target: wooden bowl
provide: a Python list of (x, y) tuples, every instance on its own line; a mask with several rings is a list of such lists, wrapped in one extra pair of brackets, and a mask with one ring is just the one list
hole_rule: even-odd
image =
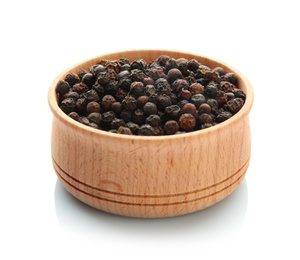
[[(71, 67), (60, 74), (52, 83), (49, 90), (48, 99), (53, 115), (51, 146), (53, 165), (58, 177), (66, 189), (73, 195), (80, 200), (91, 206), (104, 211), (124, 216), (150, 218), (175, 216), (191, 213), (208, 207), (222, 200), (235, 190), (244, 177), (250, 161), (251, 142), (250, 137), (249, 114), (253, 101), (253, 91), (250, 83), (243, 74), (233, 67), (216, 60), (206, 57), (189, 53), (161, 50), (138, 50), (113, 53), (90, 59)], [(238, 76), (238, 85), (247, 95), (245, 103), (241, 110), (231, 118), (224, 122), (210, 128), (179, 135), (150, 137), (142, 136), (130, 136), (111, 133), (86, 126), (70, 118), (59, 108), (55, 88), (57, 82), (70, 72), (78, 72), (82, 69), (86, 69), (103, 59), (112, 59), (127, 58), (131, 60), (142, 58), (148, 62), (157, 59), (162, 53), (174, 58), (184, 57), (188, 59), (194, 58), (206, 65), (212, 67), (221, 66), (228, 72), (235, 72)]]

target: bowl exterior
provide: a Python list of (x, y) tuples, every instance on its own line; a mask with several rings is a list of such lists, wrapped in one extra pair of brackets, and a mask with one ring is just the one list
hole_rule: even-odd
[[(251, 143), (249, 119), (248, 115), (253, 101), (253, 95), (251, 85), (244, 76), (233, 68), (212, 59), (192, 54), (160, 50), (148, 51), (130, 51), (103, 55), (74, 66), (64, 72), (54, 81), (49, 90), (49, 102), (53, 115), (51, 146), (53, 165), (58, 177), (66, 189), (77, 198), (94, 207), (104, 211), (125, 216), (150, 218), (175, 216), (191, 213), (213, 205), (226, 197), (237, 187), (244, 177), (250, 161)], [(178, 58), (185, 57), (189, 59), (194, 58), (209, 66), (220, 66), (239, 75), (239, 86), (248, 94), (244, 107), (232, 118), (216, 126), (206, 129), (185, 134), (163, 137), (146, 137), (117, 135), (88, 127), (76, 122), (63, 113), (58, 107), (55, 91), (56, 82), (65, 76), (69, 71), (77, 72), (82, 69), (86, 69), (102, 59), (112, 59), (127, 58), (131, 60), (143, 58), (148, 62), (163, 54)]]

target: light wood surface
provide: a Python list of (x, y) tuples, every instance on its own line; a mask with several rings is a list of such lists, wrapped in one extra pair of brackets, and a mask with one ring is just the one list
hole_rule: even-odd
[[(157, 50), (136, 50), (109, 54), (91, 59), (71, 67), (59, 75), (50, 86), (48, 99), (53, 115), (51, 146), (53, 165), (58, 177), (66, 189), (78, 199), (98, 209), (116, 214), (127, 216), (148, 218), (177, 216), (197, 211), (210, 206), (222, 200), (235, 190), (244, 177), (250, 161), (251, 144), (249, 120), (248, 116), (253, 102), (253, 91), (250, 83), (243, 74), (231, 66), (209, 58), (198, 55), (173, 51)], [(206, 65), (213, 67), (220, 66), (239, 75), (238, 85), (247, 95), (246, 101), (242, 109), (230, 119), (216, 126), (207, 129), (180, 135), (155, 137), (135, 136), (127, 136), (110, 133), (92, 128), (81, 124), (68, 117), (58, 107), (55, 90), (56, 82), (70, 72), (78, 72), (82, 69), (86, 69), (103, 59), (111, 59), (128, 58), (132, 61), (139, 58), (144, 58), (148, 63), (163, 54), (176, 58), (184, 57), (190, 59), (194, 58)]]

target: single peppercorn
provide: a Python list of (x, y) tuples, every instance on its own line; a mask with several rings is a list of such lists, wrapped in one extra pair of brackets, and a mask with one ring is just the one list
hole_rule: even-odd
[(137, 109), (133, 111), (132, 116), (132, 122), (136, 123), (136, 124), (140, 125), (144, 123), (146, 118), (145, 117), (143, 110), (139, 109)]
[(132, 96), (125, 96), (125, 97), (122, 102), (122, 105), (125, 109), (130, 110), (135, 110), (137, 107), (137, 103), (136, 99)]
[(56, 93), (61, 94), (59, 95), (63, 95), (65, 94), (70, 90), (70, 86), (68, 82), (64, 80), (59, 80), (56, 86)]
[(192, 95), (191, 99), (190, 97), (190, 102), (194, 104), (197, 108), (198, 107), (202, 104), (206, 102), (206, 99), (204, 95), (200, 94), (194, 94), (196, 95)]
[(83, 92), (83, 97), (85, 98), (87, 102), (97, 101), (99, 100), (99, 96), (95, 90), (93, 89), (88, 91), (84, 93)]
[(149, 77), (145, 77), (145, 79), (144, 77), (142, 81), (144, 85), (145, 86), (150, 85), (154, 85), (155, 82), (153, 78)]
[(141, 109), (143, 109), (144, 105), (149, 101), (149, 97), (144, 95), (143, 96), (139, 96), (137, 99), (137, 107)]
[(161, 125), (161, 120), (160, 116), (155, 114), (153, 114), (149, 115), (146, 119), (146, 124), (148, 124), (152, 126), (152, 127), (156, 127)]
[(181, 114), (181, 110), (179, 106), (177, 105), (171, 105), (167, 107), (166, 106), (164, 113), (165, 116), (167, 120), (178, 120)]
[(222, 112), (216, 116), (216, 121), (219, 123), (223, 122), (232, 117), (232, 113), (231, 113), (228, 111), (224, 111)]
[(192, 98), (192, 94), (189, 90), (185, 89), (182, 89), (180, 93), (179, 92), (179, 96), (181, 99), (190, 100), (191, 96)]
[(78, 121), (80, 116), (77, 114), (79, 113), (73, 112), (69, 113), (68, 116), (74, 120)]
[(93, 86), (95, 82), (95, 78), (93, 74), (89, 72), (89, 73), (84, 74), (81, 80), (81, 82), (88, 86), (88, 87), (92, 87)]
[(212, 119), (211, 115), (204, 113), (200, 115), (199, 116), (199, 120), (201, 124), (203, 124), (207, 123), (211, 124), (213, 123), (213, 119)]
[(103, 127), (107, 127), (110, 126), (111, 123), (116, 116), (114, 112), (113, 111), (109, 111), (102, 114), (102, 119), (101, 124), (102, 122)]
[(141, 125), (141, 126), (138, 132), (138, 135), (143, 136), (153, 136), (154, 134), (154, 130), (152, 126), (148, 124), (145, 124)]
[(205, 103), (204, 103), (200, 105), (198, 109), (198, 113), (200, 114), (207, 113), (205, 114), (210, 114), (212, 110), (209, 104)]
[(190, 85), (188, 81), (184, 79), (178, 79), (176, 80), (175, 80), (171, 86), (173, 92), (178, 93), (183, 89), (188, 89), (189, 85)]
[(119, 118), (115, 118), (111, 121), (110, 125), (112, 130), (113, 129), (117, 129), (121, 126), (125, 126), (125, 121), (122, 119)]
[(117, 102), (113, 102), (111, 105), (111, 109), (114, 113), (119, 115), (122, 111), (122, 105), (121, 103), (116, 101)]
[(233, 84), (236, 84), (237, 82), (237, 77), (235, 73), (229, 72), (227, 73), (221, 77), (221, 79), (229, 82)]
[(206, 86), (205, 90), (205, 94), (209, 97), (212, 98), (215, 98), (216, 95), (218, 90), (218, 86), (217, 83), (213, 82), (211, 82)]
[(188, 70), (192, 71), (196, 71), (199, 67), (199, 65), (200, 65), (198, 61), (194, 59), (192, 59), (188, 61)]
[(99, 113), (101, 109), (100, 104), (94, 101), (90, 102), (89, 102), (86, 107), (86, 110), (88, 114), (92, 113), (93, 112), (97, 112)]
[(205, 89), (203, 85), (197, 82), (193, 83), (188, 87), (189, 92), (190, 91), (192, 95), (197, 94), (204, 94), (204, 91)]
[(217, 101), (219, 105), (221, 104), (225, 104), (228, 100), (228, 96), (226, 95), (224, 91), (220, 90), (218, 90), (216, 94), (215, 99)]
[(147, 85), (146, 85), (144, 89), (144, 91), (145, 95), (149, 96), (155, 94), (156, 90), (155, 86), (151, 84)]
[(132, 132), (130, 128), (124, 126), (120, 126), (117, 131), (118, 134), (131, 135), (132, 135)]
[(196, 114), (197, 110), (195, 105), (191, 103), (187, 103), (182, 107), (181, 111), (182, 109), (182, 113), (188, 113), (193, 115), (194, 117)]
[(155, 81), (155, 87), (158, 94), (169, 94), (171, 92), (171, 88), (169, 83), (168, 83), (167, 79), (163, 78), (160, 78)]
[(172, 101), (170, 96), (165, 94), (161, 94), (163, 95), (158, 95), (156, 99), (156, 104), (158, 109), (162, 111), (164, 111), (166, 107), (172, 105)]
[(141, 82), (137, 82), (135, 81), (131, 83), (130, 88), (129, 94), (135, 97), (136, 98), (142, 95), (144, 91), (144, 84)]
[(157, 108), (156, 104), (155, 104), (151, 102), (147, 102), (143, 107), (143, 111), (145, 116), (148, 116), (152, 114), (156, 114), (157, 112)]
[(167, 121), (164, 125), (163, 129), (165, 134), (168, 135), (172, 135), (176, 133), (179, 129), (179, 125), (178, 125), (177, 121), (173, 120), (168, 120), (170, 121)]
[(103, 108), (104, 108), (105, 111), (110, 110), (113, 103), (117, 101), (116, 100), (112, 95), (105, 95), (102, 99), (101, 103)]
[(89, 87), (85, 84), (81, 82), (80, 83), (76, 83), (73, 87), (73, 91), (78, 92), (76, 93), (82, 94), (89, 90)]
[(74, 111), (76, 106), (76, 102), (75, 99), (71, 98), (67, 98), (65, 99), (61, 102), (60, 108), (63, 110), (61, 111), (63, 111), (67, 114), (68, 114)]
[(89, 125), (90, 123), (89, 119), (87, 117), (83, 116), (82, 116), (78, 119), (78, 123), (79, 122), (85, 125)]
[(167, 78), (169, 83), (171, 84), (177, 79), (182, 79), (183, 77), (182, 73), (179, 69), (175, 68), (173, 68), (169, 70), (167, 74)]
[(132, 62), (130, 68), (131, 70), (134, 69), (144, 70), (146, 67), (146, 61), (143, 59), (138, 59)]
[(88, 117), (89, 121), (98, 125), (99, 127), (102, 121), (102, 115), (100, 113), (96, 112), (93, 112), (89, 114)]
[(179, 119), (178, 123), (181, 129), (188, 132), (193, 131), (193, 130), (196, 125), (196, 120), (194, 116), (190, 114), (186, 113), (187, 114), (182, 114)]
[(139, 125), (130, 121), (126, 123), (126, 127), (127, 127), (131, 130), (132, 134), (137, 135), (139, 130)]
[(244, 104), (244, 102), (242, 98), (235, 98), (233, 99), (229, 101), (228, 101), (226, 105), (228, 110), (232, 113), (235, 114), (241, 109)]
[(65, 81), (68, 82), (71, 87), (75, 84), (80, 82), (80, 79), (78, 75), (72, 72), (70, 73), (68, 73), (65, 78)]

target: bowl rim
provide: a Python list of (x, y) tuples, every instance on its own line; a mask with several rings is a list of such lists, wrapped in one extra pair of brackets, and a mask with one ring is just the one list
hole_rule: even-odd
[[(252, 107), (254, 99), (254, 94), (252, 86), (250, 82), (244, 74), (234, 67), (223, 61), (207, 56), (195, 53), (185, 51), (158, 49), (137, 49), (133, 50), (127, 50), (102, 54), (86, 59), (71, 66), (60, 73), (58, 75), (52, 82), (48, 91), (48, 104), (52, 112), (55, 117), (64, 121), (64, 123), (70, 126), (84, 134), (89, 133), (98, 136), (115, 139), (138, 140), (158, 141), (179, 139), (205, 135), (209, 133), (214, 133), (229, 126), (242, 119), (248, 115)], [(229, 71), (236, 73), (241, 81), (243, 81), (246, 88), (246, 99), (242, 108), (229, 119), (214, 126), (204, 129), (189, 132), (180, 134), (156, 136), (149, 136), (127, 135), (117, 134), (87, 126), (71, 118), (61, 110), (58, 104), (55, 90), (57, 82), (65, 76), (68, 73), (80, 66), (93, 60), (98, 60), (105, 56), (112, 55), (119, 55), (127, 53), (140, 53), (145, 51), (149, 52), (160, 52), (166, 54), (175, 53), (185, 55), (190, 55), (208, 60), (218, 63), (229, 69)]]

